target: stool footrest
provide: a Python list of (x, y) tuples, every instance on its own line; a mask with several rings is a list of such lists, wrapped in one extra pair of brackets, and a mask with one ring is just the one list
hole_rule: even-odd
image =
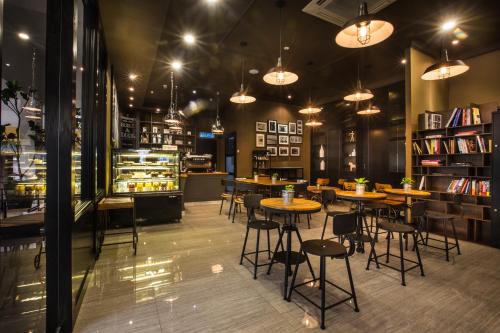
[[(345, 298), (325, 307), (325, 310), (329, 309), (348, 301), (354, 298), (352, 294), (343, 288), (325, 279), (325, 283), (327, 283), (347, 294), (350, 297)], [(293, 292), (294, 291), (312, 304), (321, 310), (321, 306), (307, 296), (300, 292), (297, 288), (303, 286), (312, 282), (320, 281), (320, 277), (294, 286), (292, 288)]]
[[(421, 240), (418, 240), (417, 243), (421, 245), (437, 249), (445, 251), (447, 249), (433, 245), (429, 245)], [(457, 245), (456, 243), (448, 242), (448, 250), (450, 250), (457, 247)], [(430, 240), (442, 243), (447, 243), (443, 240), (442, 240), (434, 238), (428, 238), (428, 240)]]
[[(408, 268), (403, 271), (406, 272), (415, 268), (419, 267), (419, 263), (415, 261), (405, 258), (403, 258), (403, 260), (415, 264), (415, 265)], [(385, 263), (379, 261), (379, 265), (381, 265), (392, 269), (397, 271), (401, 272), (401, 269), (399, 268), (394, 267)], [(384, 253), (376, 256), (377, 259), (381, 257), (386, 257), (388, 253)], [(390, 256), (395, 257), (399, 259), (402, 257), (392, 254), (389, 253)], [(374, 259), (370, 259), (374, 261), (376, 260)]]

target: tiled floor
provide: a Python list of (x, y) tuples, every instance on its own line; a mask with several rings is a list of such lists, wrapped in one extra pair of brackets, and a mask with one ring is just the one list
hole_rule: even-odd
[[(141, 228), (138, 256), (133, 256), (130, 248), (124, 245), (117, 248), (106, 247), (95, 267), (75, 327), (76, 332), (304, 332), (319, 331), (317, 310), (298, 296), (294, 296), (289, 304), (282, 297), (283, 265), (276, 264), (271, 275), (265, 275), (265, 268), (261, 268), (258, 280), (253, 280), (248, 264), (238, 265), (246, 225), (242, 213), (237, 223), (231, 224), (225, 215), (218, 216), (218, 205), (206, 203), (188, 206), (182, 223)], [(409, 271), (407, 278), (407, 287), (401, 286), (398, 273), (387, 268), (365, 270), (367, 254), (354, 254), (351, 263), (360, 311), (356, 313), (346, 304), (327, 311), (327, 331), (361, 332), (497, 332), (500, 325), (500, 250), (462, 242), (462, 256), (452, 256), (450, 263), (446, 262), (442, 253), (435, 250), (422, 250), (426, 276), (421, 278), (417, 270)], [(344, 262), (339, 260), (327, 260), (327, 277), (341, 285), (349, 286)], [(315, 214), (310, 231), (303, 222), (300, 230), (304, 239), (320, 238), (324, 214)], [(300, 281), (309, 277), (305, 266), (299, 272)], [(313, 258), (313, 268), (319, 272), (318, 258)], [(255, 235), (251, 236), (248, 244), (255, 244)], [(317, 288), (309, 288), (308, 293), (317, 292)], [(338, 294), (329, 292), (330, 300)], [(274, 232), (272, 244), (277, 240)], [(386, 245), (381, 242), (379, 248)]]

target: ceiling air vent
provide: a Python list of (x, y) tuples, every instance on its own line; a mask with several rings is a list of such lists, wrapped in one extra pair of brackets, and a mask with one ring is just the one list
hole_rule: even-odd
[[(304, 12), (339, 26), (341, 27), (349, 20), (357, 16), (358, 13), (359, 1), (353, 0), (313, 0), (303, 8)], [(397, 0), (365, 0), (368, 6), (368, 10), (371, 15), (378, 12), (396, 1)]]

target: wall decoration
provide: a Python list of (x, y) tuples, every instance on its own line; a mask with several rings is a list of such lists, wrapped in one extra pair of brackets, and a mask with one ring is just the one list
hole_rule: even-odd
[(290, 147), (290, 156), (300, 156), (300, 147)]
[(289, 156), (289, 147), (287, 146), (283, 147), (282, 145), (280, 148), (279, 146), (279, 156)]
[(302, 137), (300, 136), (290, 136), (289, 139), (290, 144), (300, 144), (304, 141), (302, 141)]
[(275, 146), (267, 146), (267, 149), (269, 153), (269, 156), (277, 156), (277, 147)]
[(286, 135), (279, 135), (279, 144), (282, 145), (288, 145), (289, 143), (289, 137)]
[(278, 133), (281, 134), (288, 134), (288, 124), (278, 124)]
[(303, 133), (303, 124), (302, 120), (297, 120), (297, 133), (295, 134), (302, 135)]
[(297, 124), (293, 122), (289, 122), (289, 134), (296, 134), (297, 126)]
[(303, 133), (303, 129), (301, 128), (297, 128), (297, 133), (298, 135), (302, 135)]
[(278, 141), (278, 136), (274, 134), (268, 134), (266, 138), (266, 141), (267, 145), (277, 145)]
[(256, 147), (263, 148), (261, 147), (265, 147), (265, 134), (261, 133), (257, 133), (256, 136)]
[(256, 131), (259, 132), (267, 132), (267, 123), (265, 122), (256, 122)]
[(268, 120), (268, 132), (271, 133), (276, 133), (277, 131), (277, 121), (275, 120)]

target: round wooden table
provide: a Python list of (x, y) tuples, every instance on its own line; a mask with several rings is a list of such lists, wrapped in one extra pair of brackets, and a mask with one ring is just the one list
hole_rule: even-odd
[[(367, 192), (367, 191), (362, 194), (358, 194), (354, 191), (347, 191), (341, 190), (336, 192), (337, 197), (345, 200), (352, 201), (356, 203), (357, 226), (356, 238), (357, 246), (357, 252), (364, 253), (364, 242), (371, 242), (371, 234), (366, 221), (363, 216), (364, 202), (370, 201), (381, 200), (385, 199), (388, 195), (384, 193), (374, 192)], [(363, 222), (367, 231), (368, 235), (363, 235)]]
[[(315, 276), (311, 264), (307, 255), (292, 250), (292, 232), (295, 232), (298, 240), (302, 244), (302, 240), (298, 228), (295, 223), (295, 217), (301, 214), (309, 214), (321, 211), (321, 204), (315, 201), (299, 198), (294, 198), (292, 203), (288, 204), (284, 203), (283, 198), (268, 198), (261, 200), (260, 205), (267, 213), (274, 214), (279, 214), (284, 216), (284, 224), (280, 232), (279, 238), (270, 263), (267, 274), (270, 274), (271, 269), (274, 262), (280, 262), (285, 264), (284, 286), (283, 297), (287, 299), (288, 282), (288, 278), (291, 273), (291, 265), (296, 265), (306, 260), (314, 280)], [(283, 249), (283, 238), (286, 231), (287, 239), (286, 248), (284, 251), (278, 252), (280, 245)]]
[(384, 189), (384, 192), (400, 196), (404, 196), (405, 200), (404, 204), (405, 212), (405, 223), (407, 224), (409, 223), (408, 219), (409, 213), (410, 207), (411, 209), (411, 204), (408, 204), (408, 198), (420, 198), (427, 197), (431, 196), (431, 193), (426, 191), (418, 190), (406, 190), (398, 188), (387, 188), (389, 189)]

